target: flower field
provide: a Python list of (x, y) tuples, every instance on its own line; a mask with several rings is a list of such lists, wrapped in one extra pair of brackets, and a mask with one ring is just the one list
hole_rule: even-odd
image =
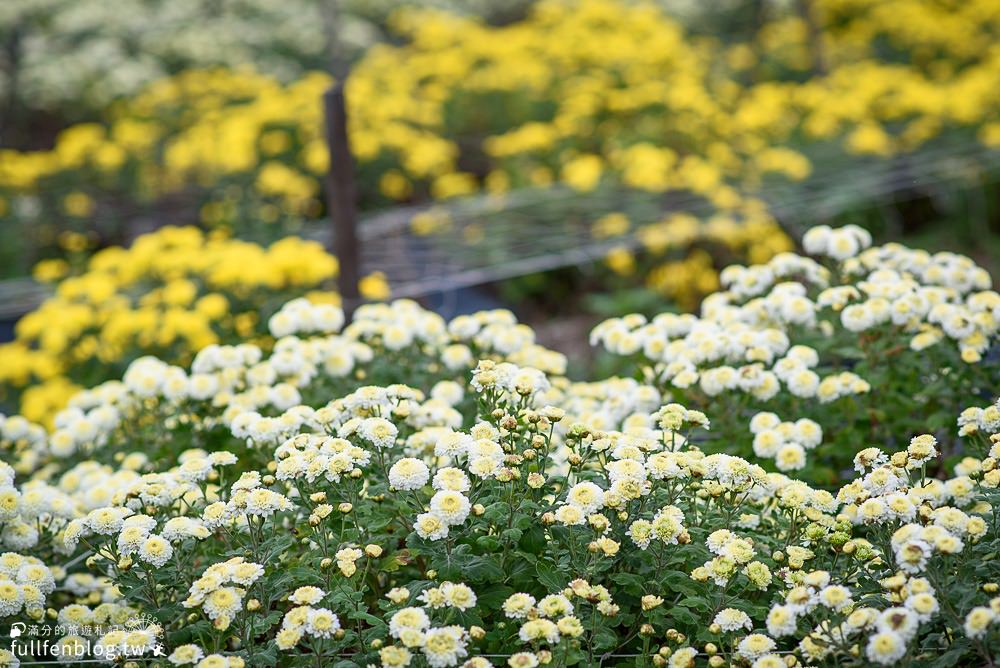
[[(346, 86), (362, 209), (373, 210), (399, 203), (437, 203), (441, 206), (412, 218), (415, 234), (439, 236), (452, 229), (447, 203), (476, 195), (503, 199), (512, 192), (560, 185), (594, 201), (588, 222), (601, 240), (638, 236), (638, 249), (623, 243), (607, 253), (608, 282), (621, 275), (689, 308), (718, 287), (718, 270), (732, 261), (761, 262), (793, 247), (765, 194), (776, 187), (810, 183), (833, 164), (845, 169), (963, 159), (962, 188), (974, 189), (997, 173), (991, 157), (1000, 143), (999, 56), (1000, 11), (994, 1), (898, 0), (879, 3), (815, 0), (810, 16), (774, 7), (753, 30), (705, 33), (656, 4), (601, 0), (550, 0), (532, 5), (518, 21), (501, 25), (431, 7), (384, 14), (380, 21), (395, 41), (376, 44), (359, 55)], [(125, 242), (135, 218), (172, 215), (265, 244), (310, 227), (325, 215), (321, 181), (329, 163), (323, 137), (321, 94), (333, 79), (322, 70), (322, 17), (297, 4), (253, 1), (257, 23), (203, 26), (225, 35), (256, 35), (259, 23), (282, 26), (256, 45), (255, 67), (235, 64), (243, 52), (223, 42), (199, 49), (157, 33), (154, 43), (174, 46), (116, 94), (111, 77), (94, 83), (97, 98), (109, 102), (53, 136), (50, 146), (0, 149), (0, 221), (8, 234), (4, 266), (25, 271), (38, 259), (79, 256), (90, 248)], [(609, 202), (608, 193), (620, 190), (679, 198), (689, 206), (666, 217)], [(27, 67), (25, 105), (51, 110), (53, 93), (75, 89), (47, 78), (56, 67)], [(880, 201), (852, 203), (851, 212), (884, 220)], [(466, 235), (471, 247), (490, 237), (487, 223)], [(163, 33), (197, 22), (189, 18), (164, 23)], [(945, 156), (921, 157), (942, 147), (963, 146)], [(284, 33), (295, 29), (303, 38), (292, 46)]]
[(571, 668), (995, 668), (1000, 660), (1000, 147), (1000, 1), (968, 0), (0, 0), (0, 667), (115, 665), (124, 668)]
[[(814, 228), (804, 236), (806, 255), (780, 254), (765, 264), (729, 267), (697, 315), (626, 316), (599, 324), (591, 340), (634, 364), (634, 375), (574, 382), (566, 377), (566, 356), (536, 344), (533, 332), (506, 311), (484, 311), (447, 321), (407, 300), (361, 306), (348, 323), (337, 305), (295, 297), (270, 313), (265, 336), (240, 320), (240, 309), (189, 308), (198, 293), (170, 284), (151, 290), (147, 301), (201, 313), (212, 323), (235, 321), (223, 338), (190, 337), (180, 349), (159, 341), (172, 363), (148, 354), (133, 360), (120, 376), (76, 393), (46, 427), (14, 414), (1, 419), (0, 612), (5, 620), (56, 629), (46, 645), (47, 656), (202, 666), (598, 666), (992, 665), (1000, 644), (1000, 569), (996, 562), (1000, 439), (996, 346), (1000, 302), (987, 273), (963, 256), (913, 250), (896, 243), (876, 247), (861, 228)], [(311, 287), (280, 281), (280, 251), (260, 279), (269, 290)], [(219, 304), (239, 298), (222, 273), (201, 278), (226, 294)], [(4, 663), (25, 661), (15, 642)], [(133, 248), (136, 281), (146, 268)]]

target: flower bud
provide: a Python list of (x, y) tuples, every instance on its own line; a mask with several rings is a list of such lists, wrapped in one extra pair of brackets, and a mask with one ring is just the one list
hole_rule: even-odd
[(644, 595), (641, 600), (641, 606), (644, 611), (648, 611), (657, 607), (663, 603), (663, 598), (655, 595)]
[(365, 553), (368, 557), (373, 558), (377, 558), (381, 556), (384, 550), (378, 545), (374, 544), (370, 544), (365, 547)]

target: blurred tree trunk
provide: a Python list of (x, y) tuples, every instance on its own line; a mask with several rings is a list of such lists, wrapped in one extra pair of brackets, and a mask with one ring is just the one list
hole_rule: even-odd
[(325, 0), (322, 13), (329, 65), (329, 70), (338, 81), (346, 77), (349, 64), (347, 54), (341, 39), (341, 13), (339, 0)]
[[(17, 119), (19, 112), (18, 96), (19, 80), (19, 71), (21, 55), (21, 29), (19, 25), (15, 25), (11, 31), (9, 37), (3, 45), (5, 69), (5, 74), (7, 81), (4, 107), (0, 112), (0, 146), (4, 145), (3, 138), (9, 134), (16, 135)], [(13, 136), (10, 141), (14, 141)]]

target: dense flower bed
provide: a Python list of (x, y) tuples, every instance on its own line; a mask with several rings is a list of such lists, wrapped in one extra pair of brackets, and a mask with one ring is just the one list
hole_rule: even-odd
[[(689, 305), (716, 287), (720, 253), (706, 253), (705, 236), (755, 240), (736, 247), (750, 262), (761, 262), (791, 245), (759, 197), (762, 185), (806, 180), (816, 161), (849, 165), (906, 155), (943, 137), (974, 147), (1000, 144), (995, 87), (1000, 59), (993, 47), (1000, 23), (994, 2), (980, 0), (946, 8), (927, 0), (897, 0), (877, 5), (817, 0), (812, 21), (776, 10), (753, 36), (724, 43), (685, 29), (680, 22), (655, 5), (607, 0), (551, 0), (537, 4), (526, 19), (499, 28), (441, 11), (400, 12), (392, 22), (403, 44), (374, 46), (357, 62), (346, 86), (363, 207), (448, 199), (482, 192), (501, 197), (510, 190), (562, 184), (594, 199), (592, 223), (610, 213), (618, 216), (616, 225), (594, 228), (611, 239), (640, 230), (641, 262), (626, 243), (612, 250), (607, 259), (613, 273), (645, 276), (648, 287)], [(210, 226), (230, 227), (258, 239), (297, 229), (322, 214), (321, 182), (327, 166), (320, 96), (332, 79), (315, 71), (289, 82), (247, 70), (194, 68), (154, 82), (110, 109), (103, 122), (75, 125), (60, 135), (52, 151), (0, 151), (0, 217), (22, 224), (26, 237), (46, 246), (50, 221), (109, 233), (152, 201), (166, 201)], [(673, 195), (685, 215), (662, 220), (646, 211), (620, 211), (600, 193), (618, 188)], [(433, 216), (413, 219), (416, 233), (443, 232), (451, 228)], [(724, 235), (689, 233), (691, 220), (727, 230)], [(470, 244), (489, 235), (468, 234)]]
[[(238, 68), (252, 62), (260, 71), (287, 81), (310, 69), (324, 66), (333, 40), (348, 55), (353, 55), (379, 38), (388, 15), (403, 4), (397, 0), (349, 0), (339, 3), (335, 32), (329, 24), (333, 8), (305, 0), (222, 0), (208, 4), (193, 0), (118, 0), (112, 4), (99, 0), (9, 0), (0, 7), (0, 42), (4, 67), (0, 77), (0, 104), (14, 111), (51, 112), (58, 110), (72, 118), (138, 92), (145, 85), (183, 69), (219, 66)], [(525, 0), (490, 2), (483, 0), (429, 0), (428, 4), (439, 9), (490, 17), (518, 11)]]
[[(22, 413), (29, 419), (48, 422), (77, 390), (120, 375), (130, 361), (144, 354), (155, 354), (174, 363), (188, 364), (196, 352), (210, 344), (252, 339), (267, 348), (265, 319), (290, 297), (308, 292), (313, 300), (337, 302), (331, 283), (338, 270), (337, 261), (317, 243), (290, 236), (265, 247), (219, 235), (207, 236), (195, 227), (166, 227), (138, 238), (130, 248), (109, 247), (88, 258), (79, 272), (61, 260), (44, 261), (36, 269), (37, 278), (54, 282), (54, 295), (15, 325), (16, 341), (0, 345), (0, 396), (14, 404), (19, 399)], [(362, 284), (369, 296), (381, 297), (379, 277), (371, 277)]]
[[(997, 364), (981, 354), (995, 342), (1000, 298), (968, 260), (887, 246), (873, 249), (856, 229), (816, 229), (807, 237), (809, 251), (834, 258), (828, 268), (804, 257), (784, 256), (767, 265), (727, 270), (728, 290), (709, 299), (701, 317), (665, 315), (644, 327), (637, 317), (605, 323), (594, 339), (651, 367), (647, 375), (579, 383), (565, 379), (566, 358), (535, 344), (532, 331), (501, 310), (444, 320), (410, 302), (363, 306), (348, 325), (337, 306), (294, 299), (268, 318), (268, 330), (278, 340), (269, 354), (253, 343), (206, 346), (186, 368), (143, 356), (122, 377), (77, 394), (48, 431), (16, 415), (0, 420), (5, 463), (0, 478), (0, 617), (62, 629), (50, 642), (59, 651), (213, 667), (254, 665), (426, 666), (649, 665), (774, 668), (799, 665), (991, 665), (1000, 639), (997, 515), (1000, 405), (992, 404), (996, 374), (976, 377)], [(830, 458), (818, 445), (832, 434), (849, 463), (833, 487), (804, 482), (781, 450), (794, 443), (813, 458)], [(823, 369), (852, 345), (880, 357), (830, 375)], [(884, 397), (877, 421), (851, 419), (872, 394)], [(947, 420), (937, 423), (922, 393), (942, 391)], [(920, 347), (920, 373), (910, 374), (900, 351)], [(793, 277), (825, 288), (815, 302)], [(749, 359), (750, 366), (726, 372), (716, 361)], [(836, 407), (807, 419), (812, 404)]]

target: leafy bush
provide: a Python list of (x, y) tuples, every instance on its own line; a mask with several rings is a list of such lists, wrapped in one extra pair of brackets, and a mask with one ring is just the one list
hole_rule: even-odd
[[(705, 360), (718, 340), (778, 360), (770, 390), (730, 387), (699, 367), (705, 413), (679, 404), (678, 375), (571, 382), (563, 356), (534, 344), (532, 331), (501, 310), (444, 320), (410, 302), (363, 306), (347, 326), (338, 307), (293, 299), (267, 322), (276, 343), (270, 355), (252, 343), (202, 348), (187, 370), (147, 356), (132, 362), (123, 377), (77, 394), (49, 432), (17, 415), (0, 420), (4, 458), (0, 496), (0, 614), (5, 620), (58, 625), (58, 648), (179, 665), (489, 666), (637, 665), (775, 667), (801, 665), (990, 665), (1000, 638), (997, 515), (1000, 405), (985, 406), (971, 372), (982, 343), (952, 329), (961, 315), (989, 342), (995, 336), (998, 295), (978, 288), (979, 274), (962, 260), (921, 255), (894, 245), (865, 251), (858, 230), (820, 230), (807, 236), (809, 249), (841, 258), (836, 274), (805, 258), (786, 256), (766, 266), (728, 270), (729, 291), (709, 300), (702, 321), (680, 317), (695, 330), (726, 323), (706, 337)], [(917, 334), (940, 343), (923, 350), (924, 369), (914, 378), (880, 346), (883, 363), (857, 364), (834, 410), (786, 428), (745, 402), (779, 406), (788, 421), (829, 395), (822, 380), (801, 378), (815, 354), (778, 329), (754, 330), (757, 320), (792, 321), (834, 341), (849, 335), (805, 318), (814, 309), (803, 286), (775, 282), (784, 266), (816, 283), (844, 275), (858, 282), (830, 288), (847, 301), (869, 298), (839, 311), (847, 323), (882, 319), (903, 305), (943, 331)], [(805, 443), (834, 433), (854, 467), (837, 488), (823, 489), (722, 451), (732, 446), (750, 452), (751, 433), (769, 429)], [(963, 410), (956, 423), (931, 425), (918, 397), (940, 377)], [(855, 339), (890, 337), (899, 346), (918, 321), (853, 328)], [(894, 430), (848, 418), (878, 394)], [(635, 318), (604, 325), (596, 335), (606, 345), (621, 346)], [(645, 329), (646, 354), (677, 348), (665, 331)], [(941, 448), (957, 449), (956, 428), (964, 450), (952, 477), (938, 465)], [(768, 293), (742, 306), (724, 303)], [(811, 457), (838, 459), (819, 449)]]

